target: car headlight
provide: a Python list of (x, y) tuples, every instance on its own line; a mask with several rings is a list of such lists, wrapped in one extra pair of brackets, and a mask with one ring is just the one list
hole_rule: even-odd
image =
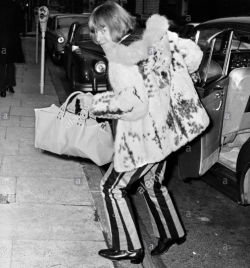
[(64, 42), (64, 38), (63, 37), (59, 37), (57, 41), (59, 42), (57, 43), (61, 43), (60, 44)]
[(98, 73), (104, 73), (106, 70), (106, 65), (104, 61), (100, 61), (96, 63), (95, 66), (95, 71)]

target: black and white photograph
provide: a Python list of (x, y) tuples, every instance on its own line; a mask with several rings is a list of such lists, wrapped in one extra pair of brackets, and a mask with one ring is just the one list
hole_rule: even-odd
[(0, 0), (0, 268), (250, 268), (250, 1), (244, 0)]

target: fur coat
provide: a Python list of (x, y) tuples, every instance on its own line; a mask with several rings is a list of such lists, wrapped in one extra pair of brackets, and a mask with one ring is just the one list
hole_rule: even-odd
[(114, 167), (117, 172), (129, 171), (140, 167), (146, 164), (158, 162), (162, 160), (172, 152), (189, 142), (206, 129), (209, 123), (209, 118), (200, 101), (193, 84), (190, 74), (197, 70), (202, 58), (202, 53), (198, 46), (190, 40), (185, 40), (178, 38), (177, 34), (168, 31), (168, 21), (164, 16), (153, 15), (148, 20), (141, 40), (135, 41), (128, 46), (117, 44), (114, 49), (106, 54), (109, 64), (109, 79), (114, 91), (101, 93), (94, 96), (92, 104), (92, 113), (98, 117), (118, 119), (114, 149)]

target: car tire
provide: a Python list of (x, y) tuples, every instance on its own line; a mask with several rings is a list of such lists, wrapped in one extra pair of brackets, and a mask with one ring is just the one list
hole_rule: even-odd
[(74, 64), (72, 64), (70, 71), (70, 79), (71, 87), (73, 91), (76, 91), (76, 80), (77, 82), (76, 75), (76, 69)]
[(56, 53), (56, 50), (54, 46), (51, 54), (51, 55), (53, 63), (57, 65), (61, 64), (62, 60), (62, 55)]

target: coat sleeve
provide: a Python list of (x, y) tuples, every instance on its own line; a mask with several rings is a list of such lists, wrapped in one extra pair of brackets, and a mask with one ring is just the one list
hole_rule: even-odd
[(180, 51), (183, 56), (183, 57), (188, 69), (188, 72), (191, 74), (198, 70), (200, 64), (203, 56), (203, 53), (199, 47), (196, 43), (189, 39), (186, 39), (178, 38), (178, 45), (180, 49)]
[(129, 121), (135, 121), (145, 117), (148, 111), (148, 102), (147, 93), (145, 89), (143, 81), (142, 76), (139, 71), (138, 66), (129, 67), (117, 65), (116, 72), (114, 76), (116, 77), (116, 88), (114, 88), (114, 92), (108, 92), (97, 94), (93, 97), (92, 108), (91, 112), (98, 117), (113, 119), (119, 119)]
[(129, 121), (135, 121), (145, 117), (148, 110), (148, 101), (144, 97), (140, 95), (135, 87), (130, 87), (122, 89), (119, 93), (109, 92), (101, 93), (94, 96), (92, 103), (92, 107), (91, 111), (94, 116), (111, 119), (119, 119)]

